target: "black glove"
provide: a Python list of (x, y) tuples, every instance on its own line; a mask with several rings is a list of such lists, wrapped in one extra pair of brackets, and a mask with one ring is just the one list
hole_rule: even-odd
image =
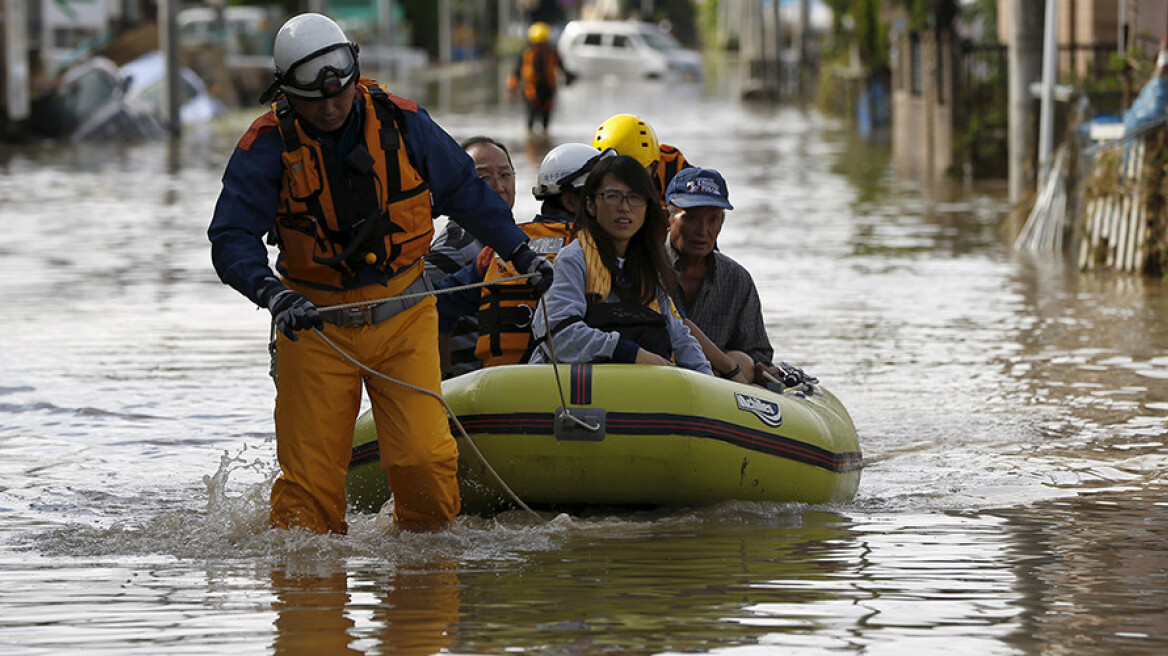
[(574, 73), (569, 71), (565, 71), (565, 86), (571, 86), (577, 78), (577, 75)]
[(272, 315), (277, 330), (293, 341), (298, 341), (297, 330), (320, 329), (325, 325), (323, 319), (316, 307), (304, 296), (288, 289), (277, 281), (272, 280), (260, 291), (260, 298), (267, 306)]
[(528, 283), (533, 286), (538, 296), (543, 296), (552, 285), (553, 277), (553, 269), (551, 263), (545, 258), (537, 254), (525, 243), (521, 243), (507, 260), (522, 274), (536, 274), (528, 279)]

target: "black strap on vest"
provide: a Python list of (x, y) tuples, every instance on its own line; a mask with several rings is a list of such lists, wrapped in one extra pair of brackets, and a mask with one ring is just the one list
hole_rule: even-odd
[(582, 316), (576, 315), (565, 318), (558, 322), (548, 330), (541, 336), (533, 338), (529, 347), (524, 355), (524, 362), (527, 362), (534, 350), (567, 327), (571, 325), (584, 320)]
[[(290, 153), (295, 152), (303, 146), (296, 128), (295, 113), (288, 99), (282, 96), (276, 104), (275, 112), (279, 125), (279, 130), (283, 143), (284, 151)], [(322, 216), (322, 208), (319, 191), (308, 198), (296, 199), (307, 204), (311, 216)], [(309, 156), (316, 159), (316, 152), (312, 149), (308, 149)]]
[(636, 343), (639, 347), (668, 359), (672, 358), (673, 350), (667, 327), (667, 317), (643, 304), (624, 302), (607, 303), (601, 302), (589, 303), (585, 316), (574, 315), (563, 319), (555, 324), (545, 335), (533, 340), (532, 350), (569, 326), (582, 321), (591, 327), (607, 332), (618, 332), (622, 338)]
[[(366, 85), (373, 99), (373, 108), (380, 125), (379, 137), (387, 179), (379, 182), (375, 173), (376, 161), (362, 139), (343, 160), (327, 157), (321, 162), (331, 193), (334, 214), (337, 218), (337, 231), (321, 225), (321, 229), (332, 243), (340, 246), (342, 252), (332, 257), (312, 256), (315, 262), (335, 268), (341, 275), (343, 284), (351, 283), (359, 270), (370, 265), (365, 258), (368, 253), (376, 254), (376, 267), (383, 268), (400, 254), (401, 246), (393, 243), (390, 252), (386, 253), (386, 238), (389, 234), (405, 231), (387, 216), (382, 201), (380, 185), (387, 184), (386, 197), (390, 202), (403, 196), (398, 152), (400, 147), (399, 128), (404, 135), (404, 118), (400, 110), (379, 85)], [(292, 153), (302, 146), (295, 124), (295, 114), (287, 98), (282, 97), (277, 103), (276, 111), (285, 150)], [(305, 201), (312, 216), (324, 216), (319, 195)], [(429, 186), (424, 183), (419, 189), (411, 190), (411, 194), (423, 192)], [(310, 148), (309, 153), (315, 156), (315, 151)]]
[(608, 332), (618, 332), (622, 338), (636, 343), (639, 347), (670, 360), (673, 354), (672, 344), (667, 329), (667, 319), (662, 313), (655, 311), (643, 304), (631, 302), (617, 302), (615, 303), (596, 303), (589, 306), (583, 321), (589, 326)]
[[(530, 333), (531, 322), (534, 312), (532, 306), (539, 300), (533, 288), (526, 284), (506, 284), (504, 285), (489, 285), (484, 288), (485, 294), (478, 315), (479, 331), (480, 335), (486, 333), (489, 337), (489, 346), (492, 356), (503, 355), (501, 337), (503, 333)], [(515, 306), (501, 306), (504, 301), (522, 301), (526, 304)]]

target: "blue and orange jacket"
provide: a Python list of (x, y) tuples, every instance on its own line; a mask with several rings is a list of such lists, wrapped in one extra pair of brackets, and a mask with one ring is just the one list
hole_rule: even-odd
[[(396, 109), (396, 139), (384, 138), (384, 121), (376, 115), (371, 80), (362, 80), (348, 122), (334, 134), (319, 133), (292, 115), (301, 149), (300, 156), (285, 157), (288, 145), (282, 135), (276, 106), (255, 121), (238, 143), (223, 175), (223, 185), (208, 232), (214, 265), (220, 279), (258, 304), (257, 290), (263, 280), (272, 276), (264, 239), (271, 234), (282, 247), (277, 267), (281, 274), (321, 289), (349, 289), (384, 282), (407, 269), (429, 249), (430, 217), (445, 214), (500, 252), (510, 253), (527, 237), (516, 227), (507, 204), (477, 176), (472, 159), (414, 101), (385, 94)], [(376, 220), (390, 219), (378, 229), (385, 233), (363, 243), (375, 247), (328, 264), (346, 249), (327, 244), (333, 226), (360, 230), (363, 217), (337, 210), (337, 198), (325, 200), (326, 174), (320, 176), (320, 190), (310, 175), (289, 169), (299, 160), (312, 162), (318, 171), (342, 166), (361, 145), (375, 161), (373, 175), (392, 178), (388, 171), (397, 162), (400, 193), (410, 198), (388, 197), (388, 191), (377, 191), (384, 204)], [(376, 157), (393, 149), (393, 157)], [(384, 142), (398, 145), (397, 149), (383, 147)], [(319, 232), (310, 237), (308, 225)]]

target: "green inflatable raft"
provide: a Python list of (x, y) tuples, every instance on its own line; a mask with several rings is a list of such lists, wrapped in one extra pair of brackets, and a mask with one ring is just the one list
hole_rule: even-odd
[[(516, 504), (491, 473), (488, 464), (522, 501), (533, 508), (568, 510), (591, 507), (643, 507), (699, 505), (731, 500), (821, 503), (849, 501), (857, 491), (862, 463), (857, 434), (850, 416), (837, 397), (817, 385), (809, 393), (790, 389), (780, 393), (679, 368), (638, 365), (559, 365), (559, 386), (552, 365), (516, 365), (482, 369), (443, 382), (443, 395), (482, 456), (463, 439), (452, 421), (452, 431), (460, 445), (459, 475), (463, 512), (488, 515)], [(376, 428), (368, 411), (358, 419), (347, 485), (351, 506), (366, 512), (377, 511), (390, 496), (385, 473), (380, 467)], [(571, 417), (561, 414), (561, 388)]]

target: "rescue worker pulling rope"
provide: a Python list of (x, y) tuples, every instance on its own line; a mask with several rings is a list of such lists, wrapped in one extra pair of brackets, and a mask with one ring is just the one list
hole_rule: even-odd
[[(394, 523), (407, 530), (443, 529), (458, 511), (457, 451), (441, 401), (434, 300), (428, 295), (421, 258), (429, 247), (433, 215), (446, 214), (500, 253), (542, 293), (551, 283), (552, 266), (529, 247), (502, 199), (477, 176), (470, 158), (415, 102), (389, 94), (374, 81), (359, 78), (358, 48), (330, 18), (309, 12), (290, 19), (277, 34), (274, 47), (275, 79), (264, 99), (277, 101), (241, 138), (223, 176), (223, 186), (208, 233), (219, 278), (271, 313), (276, 331), (276, 435), (281, 474), (271, 490), (271, 525), (345, 534), (345, 480), (362, 386), (370, 397), (384, 465), (394, 494)], [(279, 247), (278, 277), (268, 265), (265, 235)]]

